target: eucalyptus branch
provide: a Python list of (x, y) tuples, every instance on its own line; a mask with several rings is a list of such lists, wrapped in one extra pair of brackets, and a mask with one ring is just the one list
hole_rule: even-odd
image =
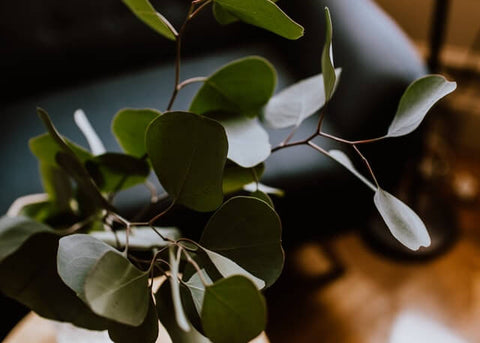
[(352, 145), (355, 150), (357, 153), (359, 155), (366, 165), (378, 189), (379, 188), (380, 188), (379, 184), (376, 178), (372, 168), (371, 168), (370, 164), (366, 158), (360, 151), (356, 145)]
[(185, 87), (186, 86), (194, 83), (205, 82), (207, 79), (207, 77), (192, 77), (194, 78), (190, 78), (183, 81), (177, 85), (177, 91), (179, 91)]
[(187, 260), (194, 268), (199, 276), (200, 279), (204, 287), (207, 287), (209, 284), (205, 278), (204, 277), (201, 269), (197, 263), (190, 255), (186, 250), (182, 249), (182, 251), (187, 259)]

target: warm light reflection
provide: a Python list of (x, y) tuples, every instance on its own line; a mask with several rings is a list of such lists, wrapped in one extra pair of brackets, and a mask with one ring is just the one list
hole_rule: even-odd
[(398, 317), (394, 321), (390, 338), (388, 342), (391, 343), (424, 343), (428, 342), (443, 343), (467, 343), (467, 341), (460, 337), (455, 333), (441, 324), (429, 318), (425, 315), (409, 311), (400, 313)]

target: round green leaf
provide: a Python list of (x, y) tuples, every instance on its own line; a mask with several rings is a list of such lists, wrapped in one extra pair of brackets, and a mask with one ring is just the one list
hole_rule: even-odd
[(222, 176), (228, 149), (228, 143), (224, 128), (217, 122), (202, 116), (186, 112), (169, 112), (157, 118), (149, 125), (146, 135), (146, 147), (154, 169), (159, 181), (168, 193), (178, 203), (198, 211), (211, 211), (215, 209), (221, 204), (223, 199), (222, 184)]
[[(215, 3), (221, 5), (222, 9), (231, 15), (248, 24), (256, 26), (272, 32), (285, 38), (294, 40), (302, 37), (304, 31), (303, 27), (294, 21), (288, 16), (271, 0), (214, 0)], [(227, 23), (232, 21), (232, 17), (228, 17), (226, 21), (224, 15), (219, 18), (221, 19), (220, 23)]]
[(165, 37), (171, 40), (176, 40), (177, 33), (174, 27), (170, 24), (166, 18), (156, 11), (148, 0), (122, 0), (136, 16), (147, 25), (155, 31)]
[(208, 338), (217, 343), (245, 343), (256, 337), (265, 329), (266, 323), (266, 307), (264, 298), (251, 281), (244, 277), (240, 276), (233, 276), (226, 279), (219, 280), (215, 284), (206, 287), (203, 304), (202, 315), (201, 315), (203, 327)]
[(125, 152), (136, 157), (142, 157), (147, 153), (145, 143), (145, 136), (146, 130), (150, 122), (162, 113), (155, 110), (149, 109), (123, 109), (116, 114), (112, 122), (112, 130), (119, 144)]
[(234, 162), (243, 167), (247, 168), (256, 166), (267, 159), (271, 151), (271, 147), (268, 134), (260, 124), (257, 118), (248, 118), (242, 115), (230, 113), (217, 113), (207, 114), (207, 116), (220, 122), (226, 131), (229, 149), (227, 157)]
[(376, 192), (374, 198), (374, 202), (378, 210), (388, 227), (393, 236), (400, 242), (411, 250), (417, 250), (422, 246), (427, 247), (432, 243), (425, 225), (415, 212), (397, 198), (385, 191), (379, 188)]
[(417, 128), (423, 120), (427, 113), (434, 104), (442, 98), (452, 92), (456, 89), (456, 83), (448, 81), (441, 75), (427, 75), (416, 80), (410, 84), (400, 100), (396, 114), (387, 132), (387, 137), (396, 137), (409, 134)]
[(274, 91), (276, 83), (276, 73), (273, 67), (268, 61), (263, 58), (255, 56), (250, 56), (232, 62), (224, 66), (208, 78), (200, 89), (191, 103), (190, 110), (195, 113), (202, 114), (219, 111), (242, 114), (251, 117), (255, 117), (259, 115), (263, 106), (267, 103)]
[(135, 326), (141, 325), (146, 317), (149, 306), (149, 290), (148, 285), (149, 273), (140, 271), (129, 262), (126, 258), (116, 251), (107, 251), (95, 264), (85, 279), (84, 289), (86, 302), (93, 311), (97, 314), (120, 323)]
[[(265, 108), (263, 117), (265, 122), (270, 126), (276, 129), (284, 128), (292, 126), (298, 126), (307, 118), (312, 115), (324, 106), (325, 102), (325, 92), (323, 75), (319, 74), (300, 81), (288, 87), (272, 97)], [(335, 69), (336, 77), (340, 77), (341, 69)]]
[(265, 281), (267, 287), (273, 284), (279, 276), (283, 268), (284, 256), (281, 244), (281, 224), (277, 213), (265, 202), (256, 198), (240, 196), (230, 199), (211, 217), (201, 237), (200, 244), (205, 248), (233, 261), (241, 267), (258, 278)]

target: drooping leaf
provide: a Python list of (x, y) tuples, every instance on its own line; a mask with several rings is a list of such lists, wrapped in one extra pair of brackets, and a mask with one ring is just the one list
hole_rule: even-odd
[(456, 89), (456, 83), (448, 81), (441, 75), (428, 75), (418, 79), (411, 83), (401, 98), (397, 110), (395, 117), (390, 125), (386, 137), (396, 137), (409, 134), (417, 128), (423, 120), (427, 113), (434, 104), (442, 98)]
[(204, 250), (211, 261), (215, 266), (222, 276), (226, 278), (235, 275), (241, 275), (247, 278), (252, 281), (259, 290), (265, 288), (265, 281), (261, 280), (250, 273), (236, 263), (230, 259), (220, 254), (210, 250), (204, 248)]
[(74, 120), (78, 127), (82, 132), (88, 143), (90, 147), (92, 154), (97, 155), (104, 154), (106, 150), (102, 141), (94, 129), (87, 117), (84, 111), (79, 109), (74, 112)]
[(264, 298), (251, 281), (244, 277), (240, 276), (233, 276), (226, 279), (219, 280), (214, 284), (206, 288), (203, 305), (202, 316), (202, 323), (206, 334), (213, 342), (224, 343), (245, 343), (256, 337), (265, 329), (266, 321), (266, 307)]
[[(129, 242), (129, 248), (137, 250), (149, 250), (155, 247), (161, 247), (165, 246), (169, 243), (165, 241), (149, 227), (133, 227), (130, 229)], [(125, 247), (126, 241), (126, 230), (116, 230), (115, 234), (110, 231), (99, 231), (90, 233), (89, 235), (111, 246), (115, 247), (117, 244), (117, 238), (121, 248)], [(180, 232), (175, 227), (156, 227), (156, 230), (164, 236), (174, 240), (180, 238)]]
[(120, 323), (135, 326), (141, 325), (146, 317), (149, 305), (149, 292), (148, 283), (149, 273), (140, 271), (129, 262), (126, 258), (116, 251), (107, 251), (95, 264), (87, 276), (84, 283), (85, 299), (90, 308), (97, 314)]
[[(214, 16), (218, 23), (222, 25), (226, 25), (230, 24), (239, 20), (239, 19), (232, 14), (221, 6), (218, 2), (214, 2), (212, 7)], [(273, 2), (277, 2), (277, 0), (272, 0)]]
[[(215, 4), (219, 4), (224, 11), (226, 11), (243, 22), (249, 24), (265, 29), (288, 39), (294, 40), (303, 36), (303, 27), (294, 21), (288, 16), (271, 0), (244, 0), (240, 1), (236, 0), (214, 0)], [(221, 24), (231, 22), (232, 18), (228, 17), (225, 20), (225, 16), (220, 16)]]
[(177, 33), (174, 27), (170, 24), (166, 18), (156, 11), (148, 0), (122, 0), (131, 11), (143, 22), (148, 26), (161, 35), (168, 39), (172, 40), (176, 40)]
[(224, 66), (207, 78), (203, 85), (197, 93), (190, 106), (190, 111), (200, 114), (222, 111), (224, 112), (242, 114), (249, 117), (255, 117), (259, 115), (263, 106), (267, 103), (274, 91), (276, 82), (276, 72), (272, 65), (265, 59), (257, 56), (249, 56), (232, 62)]
[(232, 260), (241, 267), (258, 278), (265, 281), (267, 287), (273, 284), (279, 276), (283, 267), (284, 256), (281, 244), (281, 225), (279, 217), (273, 209), (265, 202), (252, 197), (241, 197), (233, 198), (224, 203), (220, 209), (211, 217), (201, 237), (200, 244), (205, 248)]
[(364, 183), (371, 189), (375, 192), (378, 188), (371, 182), (358, 172), (349, 158), (343, 151), (337, 150), (331, 150), (329, 151), (330, 157), (343, 166), (354, 175)]
[(333, 30), (331, 18), (330, 13), (328, 8), (326, 6), (325, 10), (326, 30), (326, 35), (324, 44), (323, 48), (321, 61), (323, 77), (325, 96), (326, 101), (329, 101), (333, 95), (336, 83), (336, 75), (333, 60), (333, 53), (332, 42)]
[(229, 160), (228, 159), (224, 169), (223, 180), (223, 191), (225, 194), (232, 193), (238, 191), (242, 189), (244, 185), (257, 181), (257, 179), (260, 179), (263, 174), (265, 167), (263, 163), (259, 164), (253, 168), (245, 168), (241, 167), (237, 164)]
[(242, 115), (227, 113), (217, 113), (208, 113), (207, 116), (220, 122), (226, 131), (229, 149), (227, 157), (242, 167), (247, 168), (253, 167), (261, 163), (267, 159), (270, 154), (271, 148), (268, 134), (260, 124), (257, 118), (248, 118)]
[(179, 277), (179, 273), (180, 255), (178, 254), (181, 250), (177, 250), (177, 256), (175, 256), (174, 246), (169, 246), (169, 256), (170, 268), (171, 275), (169, 279), (171, 287), (174, 312), (178, 327), (187, 332), (190, 331), (190, 326), (187, 318), (184, 311), (181, 299), (180, 292)]
[(78, 326), (93, 330), (103, 330), (107, 328), (107, 321), (93, 313), (75, 294), (70, 288), (65, 285), (57, 274), (56, 259), (59, 236), (55, 232), (44, 225), (25, 218), (17, 217), (13, 218), (3, 217), (0, 221), (1, 232), (0, 245), (1, 258), (0, 265), (0, 290), (6, 295), (20, 302), (41, 316), (58, 321), (66, 321)]
[(149, 175), (150, 171), (150, 168), (146, 160), (137, 158), (132, 156), (118, 153), (105, 153), (105, 154), (97, 156), (87, 161), (86, 165), (87, 169), (101, 191), (112, 192), (122, 190), (144, 182)]
[(108, 333), (111, 340), (116, 343), (129, 343), (133, 342), (152, 343), (156, 343), (159, 331), (158, 318), (156, 308), (152, 298), (150, 297), (148, 312), (142, 324), (136, 327), (117, 323), (111, 323), (108, 329)]
[(145, 134), (149, 123), (162, 113), (152, 109), (123, 109), (116, 114), (112, 122), (112, 130), (118, 142), (124, 151), (129, 154), (139, 158), (145, 155), (147, 152), (145, 144)]
[(203, 336), (193, 327), (187, 332), (183, 331), (178, 325), (175, 318), (172, 314), (174, 311), (173, 303), (171, 293), (171, 286), (170, 282), (163, 282), (155, 295), (156, 305), (158, 316), (160, 321), (167, 331), (173, 342), (180, 343), (206, 343), (211, 342)]
[(222, 185), (222, 176), (228, 149), (227, 137), (223, 128), (218, 122), (196, 114), (185, 112), (169, 112), (155, 119), (148, 127), (146, 137), (146, 144), (148, 153), (160, 182), (165, 189), (177, 202), (197, 211), (211, 211), (217, 208), (223, 200)]
[[(318, 74), (294, 84), (278, 93), (272, 97), (264, 109), (264, 121), (273, 128), (278, 129), (294, 126), (298, 126), (307, 118), (312, 115), (324, 106), (325, 102), (325, 88), (322, 74)], [(341, 68), (335, 69), (337, 81), (341, 73)]]
[(97, 261), (109, 251), (115, 251), (112, 247), (88, 234), (74, 234), (60, 239), (57, 257), (57, 267), (58, 273), (64, 283), (74, 291), (81, 299), (86, 301), (85, 290), (85, 281), (88, 275), (94, 267)]
[(374, 202), (378, 210), (388, 227), (393, 236), (401, 243), (411, 250), (418, 250), (421, 246), (428, 247), (431, 243), (431, 241), (427, 230), (423, 222), (414, 211), (401, 201), (387, 192), (379, 188), (376, 192), (374, 198)]

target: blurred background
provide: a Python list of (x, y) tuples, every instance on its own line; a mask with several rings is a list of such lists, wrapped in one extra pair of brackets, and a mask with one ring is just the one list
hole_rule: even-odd
[[(269, 310), (268, 338), (272, 342), (369, 342), (480, 342), (480, 121), (480, 2), (476, 0), (311, 0), (299, 4), (292, 0), (279, 0), (279, 6), (306, 27), (306, 36), (297, 43), (285, 42), (272, 34), (241, 24), (219, 27), (208, 14), (197, 18), (197, 29), (188, 30), (185, 42), (183, 78), (208, 74), (230, 60), (249, 54), (259, 54), (270, 59), (279, 71), (279, 87), (320, 71), (323, 13), (323, 6), (330, 6), (334, 23), (334, 43), (337, 65), (345, 68), (338, 100), (332, 104), (332, 111), (341, 123), (331, 128), (335, 132), (362, 138), (384, 130), (406, 85), (416, 77), (428, 72), (440, 73), (457, 82), (458, 89), (434, 107), (418, 133), (411, 138), (390, 143), (378, 150), (367, 151), (389, 188), (412, 206), (425, 221), (432, 235), (432, 247), (415, 253), (407, 251), (391, 238), (369, 202), (370, 193), (360, 190), (356, 196), (345, 195), (352, 179), (317, 156), (296, 157), (295, 166), (284, 169), (283, 173), (265, 175), (271, 185), (288, 185), (291, 196), (277, 202), (285, 221), (286, 266), (281, 278), (266, 294)], [(131, 15), (120, 0), (90, 1), (42, 1), (0, 2), (0, 96), (2, 128), (0, 151), (4, 163), (0, 176), (2, 214), (16, 197), (41, 191), (34, 158), (28, 150), (27, 139), (44, 131), (34, 112), (37, 105), (47, 108), (62, 133), (85, 145), (83, 138), (73, 124), (72, 115), (77, 108), (83, 108), (110, 150), (119, 150), (110, 132), (110, 121), (116, 111), (124, 107), (142, 107), (165, 108), (172, 87), (174, 43), (164, 40)], [(20, 305), (1, 296), (0, 305), (3, 319), (0, 338), (6, 336), (28, 311)], [(189, 1), (151, 1), (177, 28), (182, 22)], [(316, 227), (316, 203), (298, 205), (298, 199), (315, 199), (328, 189), (332, 202), (331, 218), (321, 217), (321, 229)], [(30, 342), (38, 324), (24, 321), (9, 335), (8, 342)], [(185, 89), (178, 101), (178, 108), (186, 107), (196, 88)], [(121, 204), (128, 209), (147, 195), (135, 193)], [(385, 162), (383, 154), (387, 150), (398, 159)], [(302, 228), (300, 232), (292, 228), (300, 216)], [(333, 178), (344, 186), (327, 186)], [(283, 166), (280, 158), (269, 163)], [(354, 108), (356, 118), (347, 116)]]

